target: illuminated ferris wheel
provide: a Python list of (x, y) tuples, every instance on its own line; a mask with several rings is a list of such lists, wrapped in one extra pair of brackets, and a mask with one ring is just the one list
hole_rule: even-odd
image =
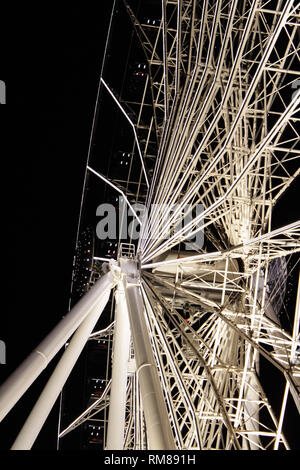
[[(281, 225), (275, 217), (277, 204), (286, 197), (300, 171), (299, 159), (300, 11), (298, 2), (274, 0), (158, 0), (141, 2), (114, 2), (107, 49), (114, 48), (112, 23), (118, 24), (117, 6), (131, 22), (133, 31), (130, 41), (139, 43), (127, 57), (125, 74), (118, 74), (110, 63), (102, 71), (98, 89), (97, 114), (101, 95), (104, 119), (94, 123), (92, 137), (105, 148), (106, 127), (118, 117), (118, 150), (113, 146), (109, 167), (104, 166), (104, 158), (90, 147), (86, 169), (85, 186), (105, 187), (105, 210), (118, 217), (116, 235), (100, 239), (107, 220), (95, 230), (79, 228), (73, 285), (79, 299), (60, 323), (2, 387), (1, 409), (4, 416), (58, 351), (67, 344), (64, 353), (41, 396), (13, 445), (14, 449), (30, 448), (84, 348), (101, 349), (106, 371), (89, 377), (86, 407), (79, 416), (59, 426), (59, 443), (81, 426), (85, 428), (90, 444), (109, 449), (258, 450), (291, 448), (286, 433), (293, 418), (288, 413), (288, 402), (292, 402), (292, 415), (300, 412), (300, 361), (299, 354), (300, 280), (289, 305), (290, 328), (286, 328), (282, 316), (290, 274), (299, 272), (300, 221), (292, 220)], [(274, 410), (266, 375), (280, 397), (280, 406)], [(82, 198), (81, 217), (89, 198)], [(119, 75), (123, 77), (122, 86), (116, 85)], [(119, 58), (110, 52), (110, 61)], [(128, 213), (132, 221), (128, 229)]]

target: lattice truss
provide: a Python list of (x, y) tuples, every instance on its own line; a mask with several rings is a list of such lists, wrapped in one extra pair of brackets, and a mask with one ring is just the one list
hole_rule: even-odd
[[(113, 181), (131, 203), (146, 202), (149, 217), (143, 221), (138, 247), (141, 266), (141, 291), (144, 301), (145, 315), (176, 446), (181, 449), (265, 449), (290, 448), (283, 432), (287, 399), (289, 392), (300, 412), (299, 315), (299, 300), (292, 315), (295, 324), (290, 332), (284, 330), (275, 314), (275, 294), (280, 288), (281, 279), (271, 291), (268, 287), (268, 274), (274, 261), (294, 255), (300, 250), (300, 221), (275, 229), (272, 225), (272, 209), (299, 174), (299, 3), (291, 1), (235, 0), (164, 0), (155, 4), (161, 21), (147, 22), (141, 8), (137, 15), (131, 2), (124, 2), (147, 59), (147, 76), (142, 100), (134, 102), (115, 96), (103, 78), (103, 83), (133, 127), (134, 133), (132, 158), (141, 159), (141, 173), (135, 181), (129, 171), (127, 180)], [(129, 373), (124, 448), (142, 449), (147, 446), (137, 375)], [(262, 356), (280, 373), (283, 381), (281, 410), (275, 414), (260, 382), (260, 360)], [(213, 249), (195, 246), (187, 253), (180, 247), (202, 230)], [(194, 214), (189, 223), (182, 223), (188, 214)], [(195, 211), (201, 205), (203, 211)]]

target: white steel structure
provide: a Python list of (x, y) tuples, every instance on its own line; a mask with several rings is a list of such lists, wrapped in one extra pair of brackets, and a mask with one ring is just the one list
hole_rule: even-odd
[[(89, 161), (86, 169), (95, 179), (106, 183), (123, 197), (142, 227), (138, 244), (121, 244), (115, 262), (110, 262), (110, 269), (80, 301), (79, 312), (86, 318), (66, 349), (61, 362), (71, 346), (79, 353), (86, 341), (109, 335), (113, 338), (112, 376), (103, 394), (59, 435), (60, 439), (84, 422), (94, 418), (105, 409), (109, 409), (105, 449), (160, 449), (239, 450), (290, 449), (283, 430), (287, 425), (286, 405), (289, 395), (293, 399), (296, 412), (300, 412), (300, 362), (299, 357), (300, 279), (291, 332), (283, 330), (276, 314), (275, 293), (268, 288), (269, 272), (277, 259), (283, 260), (300, 252), (300, 221), (293, 221), (277, 229), (272, 226), (273, 207), (294, 182), (300, 170), (299, 137), (300, 10), (298, 1), (283, 0), (157, 0), (161, 14), (159, 20), (148, 21), (140, 7), (138, 15), (131, 1), (124, 3), (147, 59), (143, 98), (133, 103), (119, 97), (102, 74), (99, 85), (123, 115), (132, 132), (132, 156), (140, 166), (139, 178), (110, 179), (98, 172)], [(30, 448), (49, 410), (61, 390), (74, 362), (73, 353), (60, 368), (65, 373), (51, 382), (14, 444), (15, 449)], [(2, 395), (4, 415), (42, 369), (33, 356), (6, 385)], [(275, 412), (260, 380), (261, 357), (280, 373), (282, 392), (280, 413)], [(106, 330), (92, 332), (110, 288), (115, 288), (115, 320)], [(211, 249), (197, 246), (187, 252), (181, 246), (201, 231), (209, 241)], [(147, 219), (140, 216), (134, 203), (144, 203), (150, 215)], [(72, 323), (58, 346), (62, 345), (79, 325)], [(47, 343), (54, 354), (56, 333)], [(40, 360), (48, 356), (43, 349), (34, 354)], [(151, 152), (153, 139), (157, 141), (157, 155)], [(193, 216), (185, 224), (186, 206)], [(147, 102), (147, 89), (151, 90), (152, 103)], [(95, 314), (95, 291), (100, 303)], [(279, 272), (283, 272), (285, 264), (281, 262)]]

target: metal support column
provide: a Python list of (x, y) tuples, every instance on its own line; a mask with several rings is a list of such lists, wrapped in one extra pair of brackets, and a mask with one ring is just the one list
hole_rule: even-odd
[[(127, 276), (127, 281), (125, 290), (135, 354), (138, 379), (140, 384), (143, 407), (145, 418), (147, 434), (149, 442), (149, 448), (152, 450), (172, 450), (176, 449), (174, 440), (171, 429), (168, 415), (160, 383), (156, 365), (144, 316), (144, 307), (142, 297), (137, 283), (137, 279)], [(131, 266), (129, 272), (133, 270)]]
[(99, 318), (109, 299), (111, 288), (108, 286), (99, 296), (99, 300), (79, 327), (71, 340), (39, 398), (16, 439), (11, 449), (14, 450), (30, 450), (58, 397), (85, 345)]
[(110, 396), (110, 400), (108, 424), (107, 439), (106, 450), (122, 450), (124, 446), (125, 414), (126, 408), (126, 400), (127, 380), (128, 366), (130, 347), (130, 327), (127, 306), (123, 284), (119, 282), (115, 297), (116, 302), (113, 352), (112, 375), (112, 382)]
[(100, 278), (97, 282), (87, 293), (58, 324), (39, 345), (11, 375), (0, 388), (0, 422), (36, 379), (83, 321), (98, 302), (100, 297), (104, 291), (110, 291), (115, 283), (115, 276), (111, 271)]

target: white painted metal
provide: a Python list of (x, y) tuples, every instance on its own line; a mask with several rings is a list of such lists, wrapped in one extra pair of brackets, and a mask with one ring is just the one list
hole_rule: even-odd
[[(172, 433), (156, 367), (156, 363), (153, 354), (148, 331), (146, 325), (144, 315), (144, 305), (139, 288), (136, 269), (133, 265), (135, 262), (126, 261), (132, 265), (127, 268), (127, 274), (125, 291), (133, 340), (136, 362), (136, 374), (140, 386), (142, 403), (145, 416), (146, 428), (150, 450), (170, 450), (175, 449), (174, 439)], [(129, 276), (132, 272), (134, 277)]]
[[(285, 331), (274, 313), (274, 292), (268, 289), (268, 273), (273, 262), (280, 258), (289, 258), (300, 252), (300, 221), (294, 221), (274, 230), (272, 216), (273, 208), (299, 175), (299, 93), (294, 92), (299, 75), (299, 3), (291, 1), (228, 0), (163, 0), (152, 5), (160, 21), (144, 20), (143, 11), (134, 12), (129, 1), (123, 1), (147, 58), (148, 72), (141, 100), (129, 101), (112, 93), (108, 80), (103, 84), (135, 131), (132, 152), (138, 151), (142, 164), (139, 178), (126, 177), (108, 182), (133, 201), (146, 203), (150, 216), (142, 226), (138, 249), (141, 270), (138, 279), (128, 284), (127, 297), (136, 319), (139, 311), (144, 311), (144, 335), (150, 343), (154, 362), (159, 374), (161, 387), (175, 444), (178, 449), (289, 449), (283, 430), (287, 419), (287, 401), (291, 395), (298, 409), (300, 405), (299, 330), (299, 293), (292, 331)], [(142, 416), (150, 424), (140, 397), (141, 389), (140, 377), (151, 367), (145, 366), (128, 374), (128, 388), (125, 449), (149, 448), (147, 422), (144, 430)], [(283, 376), (282, 405), (280, 412), (273, 410), (260, 379), (262, 357)], [(214, 248), (198, 247), (192, 252), (184, 253), (181, 245), (200, 231)], [(205, 209), (188, 224), (183, 225), (185, 204), (192, 212), (199, 203)], [(152, 177), (144, 179), (148, 161), (155, 161)], [(150, 140), (157, 139), (158, 149), (155, 155), (150, 151)], [(147, 102), (147, 88), (150, 84), (153, 103)], [(178, 224), (182, 230), (172, 230)], [(130, 119), (125, 109), (130, 109)]]
[(115, 311), (114, 341), (113, 345), (112, 368), (112, 379), (110, 395), (109, 413), (108, 420), (106, 450), (123, 450), (124, 446), (125, 432), (126, 393), (127, 389), (128, 366), (130, 349), (130, 342), (131, 336), (128, 312), (123, 284), (120, 280), (115, 295), (115, 300), (116, 304)]
[(56, 401), (62, 389), (86, 343), (110, 297), (111, 287), (111, 283), (105, 288), (102, 283), (101, 295), (98, 294), (98, 302), (90, 311), (75, 333), (63, 354), (48, 382), (27, 419), (16, 439), (11, 449), (14, 450), (30, 450), (43, 425)]
[[(111, 272), (106, 273), (95, 285), (74, 307), (58, 324), (52, 331), (28, 357), (14, 372), (1, 387), (0, 392), (0, 415), (1, 421), (25, 392), (44, 369), (55, 355), (63, 346), (74, 332), (76, 330), (99, 301), (103, 292), (110, 290), (116, 282), (115, 275)], [(114, 267), (115, 273), (118, 268)]]

